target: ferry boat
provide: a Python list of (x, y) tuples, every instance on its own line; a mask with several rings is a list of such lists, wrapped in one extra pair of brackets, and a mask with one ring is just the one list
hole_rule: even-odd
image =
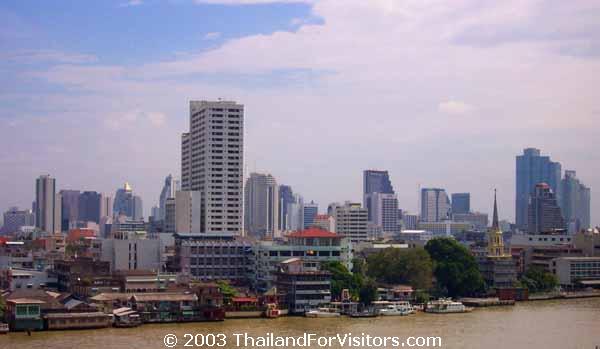
[(267, 307), (264, 314), (266, 318), (276, 318), (280, 316), (281, 315), (281, 311), (277, 308), (277, 305), (273, 303), (269, 303), (268, 305), (267, 303)]
[(398, 302), (396, 303), (390, 304), (383, 308), (379, 310), (379, 315), (386, 316), (406, 316), (415, 313), (415, 309), (411, 306), (409, 302)]
[(341, 315), (336, 308), (328, 308), (322, 307), (324, 308), (319, 308), (315, 310), (310, 310), (305, 313), (305, 317), (314, 318), (323, 318), (340, 317)]
[(433, 301), (428, 302), (425, 311), (429, 313), (463, 313), (472, 311), (472, 308), (467, 308), (464, 304), (460, 302), (454, 301), (448, 298), (440, 298), (440, 299)]

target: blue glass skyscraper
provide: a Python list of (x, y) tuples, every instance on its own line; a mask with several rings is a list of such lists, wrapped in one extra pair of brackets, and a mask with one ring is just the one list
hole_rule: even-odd
[(536, 184), (541, 183), (547, 183), (554, 193), (560, 193), (561, 167), (560, 163), (551, 161), (549, 156), (541, 156), (540, 149), (528, 148), (523, 150), (523, 155), (516, 156), (516, 210), (515, 215), (517, 227), (523, 230), (527, 228), (528, 220), (528, 207), (530, 197), (534, 191)]
[(370, 194), (376, 193), (387, 194), (395, 194), (393, 187), (389, 178), (388, 171), (372, 170), (365, 170), (363, 173), (363, 206), (367, 209), (369, 213), (368, 220), (373, 222), (372, 211), (372, 205)]

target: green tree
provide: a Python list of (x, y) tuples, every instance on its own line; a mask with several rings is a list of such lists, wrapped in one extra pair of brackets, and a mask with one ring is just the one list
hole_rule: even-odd
[(374, 280), (370, 279), (367, 279), (367, 280), (360, 289), (359, 292), (360, 299), (361, 303), (366, 304), (364, 305), (369, 305), (378, 298), (377, 286)]
[(3, 319), (4, 317), (4, 313), (6, 305), (4, 297), (0, 293), (0, 319)]
[(534, 293), (541, 292), (547, 292), (553, 290), (557, 287), (559, 283), (557, 278), (554, 274), (547, 272), (542, 269), (538, 267), (532, 267), (523, 275), (520, 281), (523, 286), (527, 288), (530, 292)]
[(237, 292), (235, 288), (230, 285), (227, 281), (221, 280), (219, 280), (216, 282), (223, 296), (223, 300), (224, 304), (229, 304), (231, 303), (231, 299), (237, 295)]
[(449, 296), (454, 297), (473, 295), (483, 291), (485, 289), (485, 285), (476, 261), (467, 248), (462, 245), (455, 240), (450, 238), (436, 238), (431, 240), (426, 244), (425, 248), (431, 257), (434, 263), (434, 274), (436, 278), (438, 289)]
[(331, 283), (331, 292), (333, 297), (340, 298), (343, 289), (348, 289), (353, 298), (358, 298), (360, 289), (363, 286), (364, 280), (361, 274), (357, 273), (353, 274), (339, 261), (330, 261), (322, 264), (322, 269), (331, 273), (332, 274)]
[(422, 248), (418, 248), (405, 250), (389, 248), (367, 257), (367, 275), (374, 278), (378, 281), (391, 284), (409, 284), (415, 289), (427, 289), (431, 287), (432, 273), (433, 266), (432, 261), (427, 252)]

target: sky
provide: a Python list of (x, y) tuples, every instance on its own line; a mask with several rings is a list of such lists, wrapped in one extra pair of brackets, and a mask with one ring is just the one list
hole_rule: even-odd
[(472, 192), (472, 209), (491, 213), (493, 189), (497, 187), (501, 218), (514, 220), (515, 158), (526, 146), (539, 148), (566, 169), (576, 170), (579, 178), (592, 189), (592, 223), (600, 226), (600, 137), (600, 97), (600, 2), (579, 0), (520, 1), (464, 0), (176, 0), (56, 1), (4, 0), (0, 6), (0, 210), (13, 206), (30, 207), (34, 198), (35, 178), (44, 173), (56, 177), (58, 189), (93, 190), (113, 194), (126, 180), (143, 199), (146, 213), (157, 203), (165, 176), (180, 173), (180, 134), (188, 130), (190, 100), (232, 99), (245, 105), (245, 172), (267, 172), (325, 210), (328, 202), (361, 201), (363, 169), (388, 169), (402, 209), (417, 213), (419, 187), (443, 187), (449, 192)]

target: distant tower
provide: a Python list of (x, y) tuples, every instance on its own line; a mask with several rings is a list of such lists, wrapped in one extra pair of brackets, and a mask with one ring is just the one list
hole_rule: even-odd
[(530, 199), (528, 211), (528, 218), (527, 231), (531, 234), (552, 232), (558, 230), (565, 229), (565, 224), (561, 209), (558, 204), (555, 194), (547, 183), (537, 183)]
[(61, 233), (61, 199), (59, 194), (56, 194), (56, 180), (48, 175), (41, 175), (36, 181), (36, 198), (35, 205), (36, 227), (49, 233)]
[(245, 221), (244, 225), (247, 232), (254, 237), (261, 238), (266, 236), (271, 237), (279, 237), (279, 194), (277, 182), (273, 176), (269, 174), (251, 173), (245, 185)]
[(448, 219), (451, 208), (449, 199), (444, 189), (436, 188), (423, 188), (421, 191), (421, 221), (426, 222), (436, 222)]
[(516, 224), (519, 229), (523, 230), (527, 227), (528, 221), (528, 206), (529, 200), (534, 191), (537, 184), (543, 182), (548, 184), (554, 193), (560, 194), (561, 168), (561, 163), (551, 161), (550, 156), (541, 156), (541, 150), (533, 148), (528, 148), (523, 150), (523, 154), (516, 157), (516, 210), (515, 214)]
[(496, 190), (494, 190), (494, 198), (493, 219), (492, 226), (488, 233), (488, 257), (496, 257), (505, 256), (504, 246), (502, 232), (499, 225), (498, 212), (497, 205)]

